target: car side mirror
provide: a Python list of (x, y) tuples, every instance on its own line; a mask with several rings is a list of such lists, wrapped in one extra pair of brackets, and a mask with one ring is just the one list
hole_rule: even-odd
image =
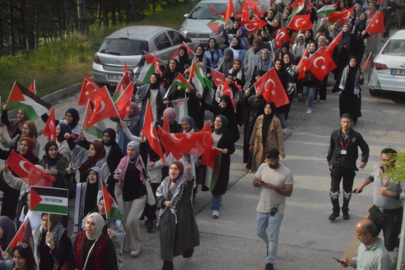
[(184, 14), (184, 16), (186, 19), (189, 15), (190, 14)]
[(187, 43), (191, 43), (193, 41), (189, 38), (185, 38), (185, 42)]

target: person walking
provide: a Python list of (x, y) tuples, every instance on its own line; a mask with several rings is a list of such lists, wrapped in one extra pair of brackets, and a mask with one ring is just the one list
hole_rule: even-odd
[(358, 148), (359, 146), (362, 152), (359, 168), (363, 169), (366, 165), (369, 155), (369, 147), (363, 138), (361, 134), (352, 129), (353, 121), (353, 117), (349, 114), (343, 114), (341, 118), (341, 129), (334, 130), (331, 135), (330, 143), (327, 158), (327, 162), (331, 172), (331, 183), (330, 196), (333, 208), (333, 213), (329, 216), (329, 220), (334, 221), (340, 214), (339, 196), (340, 194), (340, 183), (343, 177), (343, 206), (342, 204), (343, 219), (348, 220), (350, 218), (348, 205), (352, 195), (352, 189), (355, 175), (357, 170), (356, 161), (358, 158)]

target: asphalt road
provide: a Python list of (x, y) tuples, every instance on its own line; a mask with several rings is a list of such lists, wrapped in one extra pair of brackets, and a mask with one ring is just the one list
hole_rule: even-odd
[[(372, 187), (367, 187), (362, 194), (352, 196), (350, 207), (351, 220), (345, 221), (340, 217), (333, 223), (327, 219), (332, 210), (329, 197), (330, 179), (326, 158), (331, 130), (339, 128), (338, 94), (332, 94), (329, 88), (326, 103), (316, 103), (312, 114), (307, 114), (304, 99), (293, 103), (288, 124), (289, 134), (285, 139), (286, 158), (281, 162), (292, 170), (295, 182), (293, 194), (287, 201), (287, 205), (280, 233), (278, 254), (274, 269), (281, 270), (319, 270), (340, 269), (332, 257), (340, 258), (343, 254), (353, 256), (359, 243), (354, 237), (354, 224), (367, 215), (368, 209), (372, 203)], [(264, 269), (266, 246), (255, 234), (255, 211), (259, 196), (259, 189), (252, 187), (253, 174), (249, 174), (242, 163), (242, 145), (240, 140), (237, 144), (237, 151), (232, 155), (231, 178), (228, 191), (224, 196), (219, 219), (215, 220), (211, 217), (210, 194), (199, 191), (194, 208), (197, 222), (200, 231), (201, 245), (195, 249), (194, 256), (188, 260), (178, 257), (174, 259), (175, 268), (180, 270), (199, 269), (220, 270), (224, 269), (249, 270)], [(365, 169), (359, 171), (355, 179), (355, 185), (361, 183), (372, 171), (373, 165), (379, 161), (379, 154), (382, 148), (392, 146), (402, 150), (405, 142), (405, 96), (387, 95), (376, 97), (371, 97), (366, 86), (362, 86), (362, 116), (353, 128), (361, 133), (369, 145), (371, 150), (369, 162)], [(149, 234), (142, 224), (142, 249), (140, 255), (133, 260), (127, 253), (124, 257), (125, 269), (161, 269), (159, 238), (159, 231)], [(78, 93), (59, 101), (56, 105), (56, 118), (61, 119), (68, 108), (77, 107), (83, 119), (85, 108), (77, 106)], [(40, 120), (36, 123), (39, 130), (43, 129), (44, 123)], [(42, 135), (39, 139), (42, 147), (46, 142)], [(333, 78), (329, 77), (329, 86), (333, 86)]]

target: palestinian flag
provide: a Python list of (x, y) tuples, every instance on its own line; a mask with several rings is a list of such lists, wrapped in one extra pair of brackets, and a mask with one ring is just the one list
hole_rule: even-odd
[(207, 25), (216, 35), (219, 35), (219, 33), (223, 32), (223, 31), (225, 27), (226, 21), (224, 19), (220, 18), (215, 18), (208, 22)]
[(377, 89), (381, 89), (381, 87), (377, 72), (375, 68), (373, 68), (372, 71), (371, 76), (369, 78), (368, 84), (369, 88), (373, 90)]
[(306, 0), (304, 0), (300, 2), (298, 6), (288, 17), (288, 19), (290, 19), (295, 15), (303, 10), (305, 6), (306, 2)]
[(213, 170), (211, 180), (209, 187), (210, 191), (212, 191), (214, 190), (220, 175), (221, 170), (222, 152), (215, 157), (215, 170)]
[(31, 186), (31, 199), (30, 210), (37, 212), (44, 212), (53, 214), (64, 215), (68, 214), (68, 189), (55, 188), (43, 187)]
[(141, 60), (136, 69), (135, 68), (134, 77), (138, 80), (144, 83), (149, 83), (149, 81), (151, 74), (155, 72), (154, 61), (154, 57), (148, 53), (144, 51), (144, 56)]
[(25, 243), (29, 245), (31, 245), (32, 232), (31, 225), (29, 218), (27, 218), (21, 226), (5, 251), (6, 251), (11, 255), (13, 255), (13, 249), (18, 246), (16, 245), (19, 243)]
[(317, 15), (320, 16), (318, 15), (325, 14), (327, 16), (331, 13), (336, 11), (337, 6), (339, 2), (340, 1), (336, 2), (336, 4), (326, 5), (322, 7), (322, 8), (317, 11)]
[(177, 85), (181, 87), (183, 89), (191, 89), (189, 90), (193, 89), (193, 88), (189, 82), (179, 73), (177, 77)]
[(104, 120), (99, 121), (89, 128), (88, 129), (88, 124), (93, 114), (94, 107), (92, 102), (91, 102), (89, 98), (88, 102), (84, 116), (83, 124), (83, 128), (87, 133), (91, 134), (100, 139), (103, 138), (103, 133), (107, 126), (104, 121)]
[(176, 112), (176, 121), (181, 124), (181, 120), (183, 117), (188, 115), (188, 111), (187, 98), (182, 98), (184, 99), (179, 99), (171, 101), (172, 104)]
[(110, 194), (105, 186), (104, 181), (101, 181), (102, 185), (103, 196), (105, 207), (106, 216), (108, 220), (123, 220), (118, 208), (118, 206), (116, 202)]
[(369, 53), (369, 54), (366, 60), (361, 69), (361, 70), (363, 73), (367, 73), (368, 74), (368, 78), (370, 78), (371, 73), (374, 68), (374, 64), (373, 60), (372, 53)]
[(38, 119), (42, 115), (48, 112), (51, 107), (51, 105), (43, 101), (29, 90), (20, 84), (15, 82), (10, 92), (9, 96), (7, 100), (9, 110), (14, 109), (20, 109), (26, 113), (31, 121)]
[(191, 71), (190, 72), (190, 76), (191, 80), (193, 83), (197, 92), (199, 92), (202, 96), (205, 87), (209, 88), (210, 90), (212, 87), (212, 85), (210, 81), (206, 76), (205, 72), (203, 71), (199, 65), (198, 60), (197, 61), (192, 63)]

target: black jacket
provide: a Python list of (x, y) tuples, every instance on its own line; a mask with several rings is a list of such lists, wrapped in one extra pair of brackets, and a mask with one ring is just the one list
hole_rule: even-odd
[(358, 157), (358, 148), (359, 146), (362, 152), (361, 157), (361, 161), (367, 163), (369, 155), (369, 147), (363, 138), (361, 134), (352, 129), (349, 133), (349, 142), (346, 149), (347, 153), (345, 155), (341, 154), (342, 147), (341, 140), (344, 146), (348, 143), (343, 140), (341, 128), (333, 131), (331, 135), (330, 144), (327, 159), (327, 161), (331, 163), (332, 166), (341, 167), (351, 169), (358, 170), (356, 166), (356, 161)]

